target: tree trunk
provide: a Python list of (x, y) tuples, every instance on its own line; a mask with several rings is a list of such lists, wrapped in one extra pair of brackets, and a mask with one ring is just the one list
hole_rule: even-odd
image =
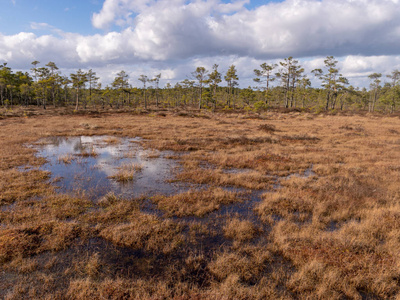
[(46, 96), (45, 89), (44, 87), (42, 92), (43, 94), (43, 100), (42, 98), (43, 102), (43, 108), (46, 109)]
[(375, 106), (377, 98), (377, 91), (375, 91), (374, 94), (372, 106), (372, 112), (374, 112), (375, 108)]
[(156, 90), (156, 107), (160, 106), (159, 105), (159, 101), (158, 88)]
[(0, 91), (1, 105), (4, 106), (4, 102), (3, 95), (4, 88), (2, 87)]
[(214, 86), (214, 90), (213, 94), (215, 94), (213, 96), (214, 100), (213, 107), (215, 111), (216, 108), (217, 99), (216, 96), (216, 86)]
[(288, 96), (287, 93), (288, 93), (286, 89), (285, 94), (285, 108), (288, 108), (289, 106), (288, 100)]
[(145, 88), (143, 93), (144, 97), (144, 106), (147, 111), (147, 104), (146, 95), (146, 91)]
[(200, 90), (199, 105), (198, 104), (199, 111), (201, 109), (202, 95), (202, 85), (200, 85)]
[(75, 110), (77, 111), (78, 110), (79, 100), (79, 88), (77, 88), (76, 91), (76, 103)]
[(328, 92), (326, 100), (325, 110), (328, 111), (329, 109), (330, 97), (330, 93)]
[(56, 108), (55, 95), (55, 91), (53, 87), (52, 92), (52, 100), (54, 108)]

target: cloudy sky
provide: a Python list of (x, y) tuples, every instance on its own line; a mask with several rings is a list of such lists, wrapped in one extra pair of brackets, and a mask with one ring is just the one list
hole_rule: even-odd
[[(307, 71), (323, 67), (323, 60), (328, 55), (333, 55), (339, 60), (342, 73), (356, 86), (368, 86), (367, 75), (376, 71), (387, 75), (396, 68), (400, 69), (400, 0), (230, 0), (41, 0), (0, 0), (0, 63), (5, 62), (14, 69), (28, 70), (32, 61), (37, 60), (43, 65), (53, 60), (66, 75), (80, 68), (85, 69), (92, 68), (101, 78), (103, 84), (108, 84), (120, 70), (125, 70), (130, 76), (130, 84), (139, 86), (137, 79), (141, 73), (151, 77), (162, 72), (163, 84), (186, 79), (197, 66), (204, 66), (209, 69), (217, 62), (221, 72), (226, 72), (229, 65), (234, 64), (238, 70), (241, 88), (252, 84), (253, 70), (264, 62), (275, 63), (288, 56), (298, 58)], [(318, 86), (318, 81), (313, 81), (314, 86)]]

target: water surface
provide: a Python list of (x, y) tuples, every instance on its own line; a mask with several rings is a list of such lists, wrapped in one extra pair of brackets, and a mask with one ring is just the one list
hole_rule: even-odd
[[(174, 171), (180, 166), (176, 160), (167, 158), (173, 153), (167, 151), (159, 152), (144, 149), (140, 144), (140, 138), (117, 138), (106, 136), (82, 136), (78, 137), (56, 137), (43, 139), (34, 147), (38, 150), (38, 156), (46, 158), (48, 162), (40, 168), (51, 172), (51, 179), (62, 192), (83, 192), (93, 199), (98, 199), (110, 192), (126, 197), (136, 197), (144, 194), (148, 195), (163, 194), (168, 195), (177, 193), (187, 186), (182, 183), (171, 183), (167, 181), (173, 177)], [(120, 167), (131, 163), (138, 164), (143, 168), (136, 173), (133, 180), (123, 183), (109, 177), (117, 173)]]

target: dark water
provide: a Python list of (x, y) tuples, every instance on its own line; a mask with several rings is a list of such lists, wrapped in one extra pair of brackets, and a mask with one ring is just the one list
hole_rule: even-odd
[[(38, 151), (38, 155), (47, 159), (47, 163), (40, 168), (51, 172), (51, 180), (64, 194), (73, 192), (86, 194), (89, 198), (96, 201), (110, 192), (125, 198), (132, 198), (145, 195), (147, 199), (141, 210), (161, 216), (162, 212), (157, 210), (157, 206), (150, 201), (151, 196), (158, 194), (169, 195), (185, 192), (190, 188), (199, 189), (209, 188), (208, 185), (191, 184), (180, 182), (170, 182), (174, 177), (174, 173), (180, 169), (179, 161), (169, 157), (177, 157), (177, 153), (169, 151), (156, 151), (144, 149), (140, 144), (141, 138), (118, 138), (107, 136), (82, 136), (78, 137), (52, 137), (39, 141), (35, 147)], [(202, 222), (221, 216), (237, 215), (242, 219), (250, 220), (254, 223), (261, 225), (260, 220), (253, 210), (254, 206), (262, 200), (262, 194), (271, 191), (265, 190), (250, 190), (233, 187), (223, 187), (227, 190), (241, 193), (242, 202), (221, 206), (219, 210), (204, 218)], [(114, 175), (122, 165), (132, 163), (139, 165), (143, 168), (136, 173), (133, 180), (124, 183), (116, 181), (109, 177)], [(315, 175), (311, 167), (302, 174), (292, 174), (282, 179), (288, 179), (293, 176), (306, 177)], [(251, 171), (248, 169), (225, 169), (225, 173), (237, 173)], [(197, 217), (187, 217), (180, 220), (192, 221), (198, 219)], [(273, 189), (279, 189), (280, 185), (278, 179)]]
[[(34, 147), (38, 150), (38, 156), (46, 158), (48, 162), (40, 168), (51, 172), (51, 180), (60, 188), (61, 192), (82, 192), (92, 199), (99, 199), (109, 192), (125, 197), (135, 197), (145, 194), (149, 196), (157, 194), (163, 194), (167, 195), (174, 194), (185, 188), (184, 184), (166, 182), (172, 177), (174, 171), (180, 166), (176, 160), (165, 158), (171, 155), (171, 152), (157, 152), (146, 150), (141, 147), (139, 138), (112, 138), (105, 136), (83, 136), (79, 137), (57, 137), (44, 139)], [(109, 177), (116, 173), (121, 166), (130, 163), (139, 164), (143, 168), (136, 173), (133, 180), (125, 183), (118, 182)], [(63, 162), (62, 158), (66, 158), (67, 162)]]
[[(169, 195), (185, 192), (189, 189), (208, 189), (210, 185), (193, 184), (178, 182), (171, 182), (175, 172), (180, 170), (179, 160), (170, 158), (177, 157), (177, 153), (168, 151), (160, 152), (145, 149), (141, 146), (139, 138), (116, 138), (105, 136), (55, 137), (39, 141), (34, 147), (38, 150), (38, 156), (46, 158), (48, 162), (40, 168), (51, 172), (51, 181), (64, 193), (84, 193), (91, 199), (95, 201), (112, 192), (119, 197), (130, 198), (145, 195), (145, 200), (140, 207), (143, 212), (155, 214), (163, 219), (164, 215), (151, 200), (151, 196), (158, 194)], [(230, 217), (234, 216), (243, 220), (250, 220), (259, 227), (265, 230), (267, 225), (263, 224), (253, 210), (255, 204), (261, 201), (261, 196), (264, 191), (255, 191), (233, 187), (222, 187), (226, 190), (239, 193), (241, 201), (233, 204), (221, 205), (220, 209), (201, 218), (193, 216), (181, 217), (172, 217), (172, 219), (184, 225), (184, 233), (188, 233), (190, 224), (202, 224), (213, 230), (213, 234), (199, 237), (196, 243), (200, 243), (207, 248), (207, 253), (224, 245), (230, 245), (231, 241), (224, 237), (222, 228)], [(125, 183), (118, 182), (109, 177), (117, 172), (119, 167), (128, 163), (139, 164), (143, 168), (135, 175), (133, 180)], [(223, 171), (229, 173), (244, 172), (242, 170), (231, 169)]]
[[(179, 182), (170, 182), (174, 177), (174, 173), (180, 169), (179, 160), (168, 158), (177, 157), (176, 153), (170, 151), (158, 152), (144, 149), (140, 144), (141, 138), (117, 138), (106, 136), (81, 136), (79, 137), (57, 137), (47, 138), (38, 142), (34, 147), (38, 150), (38, 156), (46, 158), (48, 162), (40, 168), (51, 172), (51, 181), (64, 193), (83, 193), (95, 201), (110, 192), (126, 198), (131, 198), (146, 195), (147, 199), (142, 207), (143, 211), (161, 216), (164, 214), (150, 200), (151, 196), (158, 194), (169, 195), (185, 192), (190, 188), (199, 189), (209, 188), (209, 185), (192, 184)], [(248, 219), (258, 223), (258, 218), (253, 211), (254, 205), (261, 200), (261, 196), (264, 191), (254, 191), (233, 187), (223, 187), (227, 190), (241, 193), (242, 202), (221, 206), (219, 210), (203, 218), (201, 222), (206, 222), (219, 216), (238, 215), (243, 219)], [(143, 168), (135, 175), (133, 180), (125, 183), (118, 182), (109, 177), (117, 172), (119, 167), (128, 163), (139, 164)], [(185, 218), (174, 218), (188, 221), (200, 220), (196, 217), (187, 217)], [(225, 171), (230, 173), (243, 172), (243, 170), (231, 169)], [(67, 158), (64, 162), (63, 158)]]
[[(82, 136), (78, 137), (51, 137), (40, 141), (34, 146), (38, 151), (38, 156), (46, 158), (48, 162), (40, 168), (51, 172), (51, 181), (64, 193), (83, 193), (93, 200), (97, 200), (110, 192), (125, 198), (131, 198), (146, 195), (148, 199), (155, 194), (171, 195), (186, 191), (190, 188), (201, 189), (208, 188), (208, 185), (200, 185), (178, 182), (170, 182), (174, 177), (174, 173), (180, 169), (179, 161), (169, 157), (177, 157), (177, 153), (169, 151), (156, 151), (144, 149), (140, 144), (141, 138), (118, 138), (107, 136)], [(217, 211), (208, 216), (213, 218), (217, 215), (230, 215), (235, 214), (244, 219), (248, 219), (256, 223), (260, 222), (258, 217), (253, 212), (254, 205), (261, 201), (262, 196), (267, 190), (254, 191), (241, 188), (229, 187), (223, 187), (229, 191), (242, 193), (241, 202), (223, 206)], [(143, 168), (135, 174), (134, 179), (124, 183), (116, 181), (109, 177), (115, 174), (122, 165), (131, 163), (139, 165)], [(151, 201), (147, 200), (143, 210), (161, 215), (162, 214)], [(314, 175), (311, 167), (302, 174), (292, 174), (283, 179), (287, 179), (292, 176), (307, 177)], [(225, 173), (237, 173), (251, 171), (248, 169), (225, 169)], [(280, 188), (279, 181), (274, 187), (274, 189)], [(188, 217), (192, 220), (197, 217)], [(67, 158), (64, 162), (63, 158)]]
[[(146, 199), (141, 207), (142, 211), (160, 216), (164, 215), (151, 200), (151, 196), (158, 194), (171, 195), (187, 191), (189, 188), (196, 189), (207, 189), (209, 185), (192, 184), (180, 182), (170, 182), (174, 177), (174, 173), (180, 169), (179, 161), (169, 157), (177, 157), (177, 153), (166, 151), (162, 152), (144, 149), (140, 144), (141, 138), (118, 138), (106, 136), (83, 136), (79, 137), (58, 137), (48, 138), (39, 142), (35, 147), (38, 151), (38, 155), (46, 158), (48, 162), (41, 168), (51, 172), (51, 179), (62, 193), (83, 193), (91, 199), (95, 201), (110, 192), (125, 198), (132, 198), (145, 195)], [(258, 225), (264, 227), (257, 214), (253, 210), (256, 204), (262, 201), (262, 194), (271, 191), (265, 190), (250, 190), (234, 187), (223, 187), (229, 191), (239, 193), (242, 201), (227, 205), (223, 205), (216, 211), (202, 218), (191, 216), (180, 218), (176, 217), (172, 219), (188, 222), (198, 221), (205, 223), (218, 221), (224, 223), (225, 219), (233, 215), (244, 220), (249, 220)], [(133, 163), (139, 165), (143, 168), (135, 174), (133, 180), (123, 183), (109, 177), (115, 174), (122, 165)], [(293, 174), (282, 178), (287, 179), (293, 176), (305, 177), (314, 176), (312, 166), (302, 174)], [(230, 173), (248, 172), (248, 169), (228, 169), (223, 172)], [(278, 179), (273, 189), (279, 189), (280, 185)]]

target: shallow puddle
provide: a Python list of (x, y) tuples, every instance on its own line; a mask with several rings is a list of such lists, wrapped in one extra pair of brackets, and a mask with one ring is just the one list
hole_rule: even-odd
[[(172, 152), (158, 152), (142, 149), (139, 138), (117, 138), (105, 136), (82, 136), (80, 137), (54, 137), (39, 141), (35, 147), (38, 151), (38, 156), (46, 158), (48, 162), (40, 168), (51, 172), (51, 179), (62, 192), (83, 192), (90, 198), (96, 200), (111, 192), (124, 197), (137, 197), (144, 194), (149, 196), (157, 194), (163, 194), (167, 195), (174, 194), (186, 188), (186, 184), (178, 183), (170, 183), (166, 181), (172, 178), (174, 170), (179, 167), (177, 161), (166, 157), (171, 156)], [(132, 165), (140, 166), (131, 179), (123, 181), (119, 181), (111, 177), (118, 173), (121, 167)]]
[[(210, 188), (205, 184), (193, 184), (174, 181), (174, 171), (180, 171), (180, 165), (177, 159), (177, 153), (170, 151), (157, 151), (144, 149), (140, 144), (141, 138), (130, 138), (106, 136), (79, 136), (77, 137), (54, 137), (41, 140), (33, 146), (38, 152), (38, 156), (46, 158), (47, 162), (40, 168), (51, 172), (51, 182), (60, 188), (62, 193), (83, 193), (92, 200), (96, 201), (111, 192), (124, 198), (133, 198), (145, 195), (146, 199), (141, 207), (142, 211), (163, 217), (164, 212), (159, 210), (156, 204), (151, 201), (151, 197), (159, 194), (168, 196), (184, 192), (191, 188), (198, 189)], [(173, 217), (173, 219), (189, 222), (198, 221), (202, 223), (214, 222), (219, 217), (236, 215), (245, 220), (249, 220), (258, 225), (264, 227), (257, 214), (253, 211), (255, 204), (262, 201), (262, 194), (268, 190), (251, 190), (234, 187), (222, 187), (227, 191), (242, 193), (242, 201), (229, 204), (221, 205), (218, 210), (200, 218), (195, 216), (179, 217)], [(124, 166), (135, 166), (134, 175), (128, 180), (118, 180), (114, 177)], [(311, 167), (302, 174), (293, 174), (284, 178), (287, 179), (293, 176), (306, 177), (315, 175)], [(252, 171), (248, 169), (223, 169), (227, 173), (238, 173)], [(279, 188), (279, 182), (274, 187)]]
[[(164, 212), (159, 210), (156, 204), (151, 201), (151, 197), (159, 194), (168, 196), (184, 192), (191, 188), (198, 189), (210, 188), (208, 185), (194, 184), (173, 181), (174, 172), (180, 169), (179, 161), (170, 157), (177, 157), (176, 152), (166, 151), (157, 151), (144, 149), (140, 144), (141, 138), (130, 138), (103, 136), (82, 136), (78, 137), (54, 137), (41, 140), (33, 147), (38, 151), (38, 156), (46, 158), (47, 162), (40, 168), (51, 172), (51, 182), (60, 188), (60, 192), (67, 193), (83, 193), (95, 202), (111, 192), (124, 198), (132, 198), (145, 195), (146, 199), (141, 207), (142, 212), (154, 214), (160, 217), (164, 217)], [(261, 202), (261, 195), (267, 190), (251, 190), (234, 187), (223, 187), (223, 189), (232, 192), (241, 193), (242, 201), (230, 204), (221, 205), (218, 210), (210, 213), (203, 217), (190, 216), (184, 217), (171, 217), (175, 220), (186, 223), (197, 222), (204, 224), (211, 223), (215, 226), (221, 228), (229, 217), (235, 215), (244, 220), (248, 220), (261, 227), (266, 227), (253, 210), (255, 204)], [(119, 181), (112, 177), (125, 165), (141, 166), (134, 174), (132, 179), (124, 181)], [(226, 173), (246, 172), (250, 170), (228, 169)]]

